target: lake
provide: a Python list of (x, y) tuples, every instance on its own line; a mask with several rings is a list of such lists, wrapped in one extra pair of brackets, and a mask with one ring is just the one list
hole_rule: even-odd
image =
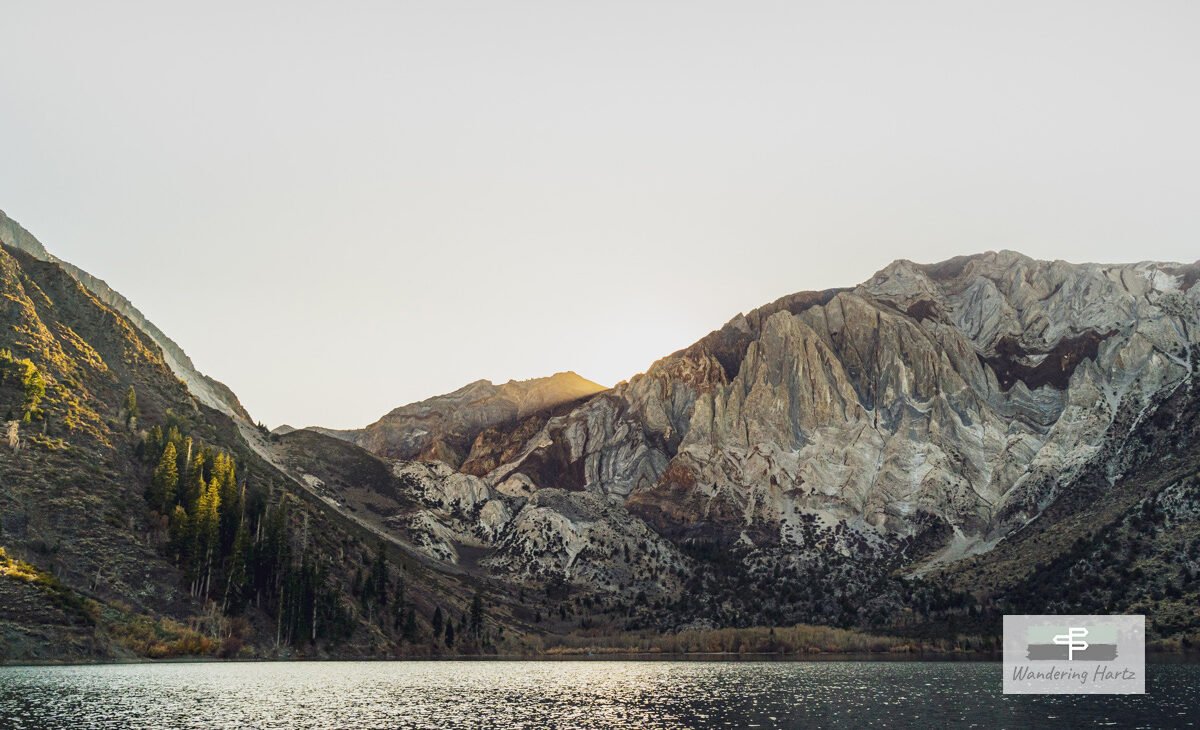
[(1200, 716), (1200, 664), (1152, 664), (1145, 696), (1002, 696), (1000, 664), (988, 662), (430, 661), (410, 662), (185, 663), (78, 666), (0, 667), (0, 727), (14, 730), (52, 728), (299, 728), (580, 727), (584, 728), (793, 727), (940, 727), (1023, 728), (1045, 726), (1192, 727)]

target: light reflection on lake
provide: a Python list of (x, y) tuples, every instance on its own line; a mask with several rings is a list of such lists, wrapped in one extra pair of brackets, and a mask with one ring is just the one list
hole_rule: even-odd
[(442, 662), (338, 662), (149, 664), (89, 666), (0, 667), (0, 728), (301, 728), (582, 727), (586, 728), (779, 727), (940, 727), (1023, 728), (1044, 726), (1193, 727), (1200, 716), (1200, 664), (1151, 664), (1147, 696), (1002, 696), (1000, 664), (993, 663), (933, 662), (830, 662), (446, 661)]

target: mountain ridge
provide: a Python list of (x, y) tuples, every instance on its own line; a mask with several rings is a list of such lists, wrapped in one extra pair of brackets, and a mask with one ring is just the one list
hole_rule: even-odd
[[(282, 564), (292, 577), (324, 569), (330, 593), (317, 600), (331, 633), (270, 645), (270, 612), (290, 605), (269, 585), (238, 638), (255, 657), (296, 651), (325, 656), (437, 653), (446, 645), (433, 613), (464, 614), (474, 592), (488, 596), (488, 631), (474, 636), (472, 651), (528, 646), (557, 637), (644, 630), (816, 623), (918, 636), (997, 635), (1000, 614), (1048, 609), (1135, 610), (1150, 615), (1150, 633), (1160, 640), (1200, 640), (1200, 492), (1196, 378), (1200, 371), (1200, 263), (1070, 264), (999, 250), (924, 265), (898, 258), (857, 286), (791, 294), (743, 314), (610, 389), (569, 372), (497, 385), (485, 380), (396, 409), (359, 430), (255, 428), (235, 400), (167, 351), (144, 316), (102, 282), (55, 258), (10, 219), (0, 217), (5, 294), (0, 342), (5, 373), (44, 374), (44, 417), (11, 379), (0, 385), (18, 437), (0, 450), (0, 545), (44, 574), (42, 588), (0, 577), (9, 612), (0, 611), (0, 630), (28, 657), (61, 643), (64, 656), (117, 653), (104, 636), (132, 621), (187, 621), (221, 638), (230, 619), (208, 588), (181, 590), (178, 544), (170, 541), (145, 455), (158, 459), (167, 443), (183, 448), (183, 427), (207, 444), (214, 480), (227, 468), (213, 449), (228, 450), (260, 490), (254, 519), (287, 512), (286, 547), (315, 561)], [(395, 617), (374, 610), (372, 542), (391, 565), (382, 570)], [(216, 565), (216, 585), (240, 579), (236, 559)], [(144, 425), (121, 401), (134, 385)], [(116, 512), (94, 507), (99, 498), (120, 506)], [(288, 626), (309, 628), (291, 612)]]
[(591, 396), (608, 389), (569, 370), (540, 378), (513, 380), (497, 385), (486, 379), (477, 380), (451, 392), (394, 408), (375, 422), (360, 429), (341, 430), (307, 427), (311, 430), (355, 443), (377, 454), (391, 458), (434, 458), (457, 466), (461, 464), (471, 443), (485, 429)]
[[(525, 534), (521, 517), (577, 514), (618, 524), (626, 517), (600, 517), (586, 503), (590, 493), (625, 507), (630, 535), (639, 521), (652, 526), (659, 544), (650, 551), (668, 559), (651, 570), (673, 571), (689, 561), (679, 550), (702, 539), (746, 555), (732, 574), (754, 573), (755, 565), (803, 565), (834, 577), (830, 548), (868, 573), (852, 582), (879, 580), (882, 566), (916, 577), (986, 553), (1080, 487), (1079, 480), (1141, 428), (1138, 416), (1161, 406), (1162, 393), (1190, 384), (1196, 361), (1197, 265), (1156, 262), (1113, 265), (1039, 261), (1009, 250), (925, 264), (896, 260), (856, 287), (792, 294), (731, 321), (616, 387), (565, 411), (495, 430), (457, 473), (421, 473), (426, 492), (440, 494), (425, 512), (399, 524), (434, 554), (450, 556), (464, 539), (502, 554), (515, 548), (545, 569), (590, 582), (589, 571), (613, 569), (613, 557), (597, 559), (602, 568), (585, 567), (578, 556), (605, 549), (572, 518), (556, 527), (539, 522), (556, 540)], [(845, 585), (831, 590), (878, 603), (862, 586)], [(833, 611), (815, 604), (796, 616), (806, 621)], [(549, 509), (533, 500), (553, 492), (561, 502)], [(920, 543), (920, 561), (901, 558)], [(476, 524), (469, 515), (482, 509), (491, 515)], [(648, 583), (664, 602), (678, 598)], [(555, 561), (546, 544), (565, 546)], [(437, 507), (458, 501), (465, 513)], [(763, 617), (763, 611), (734, 600), (744, 610)], [(760, 598), (773, 601), (765, 583)], [(510, 563), (497, 556), (494, 570)]]
[(93, 294), (129, 319), (161, 348), (171, 369), (186, 383), (191, 391), (207, 405), (248, 423), (253, 423), (250, 415), (227, 386), (199, 372), (186, 352), (151, 321), (127, 299), (113, 289), (103, 280), (53, 255), (27, 230), (0, 210), (0, 242), (26, 252), (38, 259), (60, 265), (79, 281)]

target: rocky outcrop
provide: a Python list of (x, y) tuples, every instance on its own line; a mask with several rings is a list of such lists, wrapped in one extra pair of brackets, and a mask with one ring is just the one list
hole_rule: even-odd
[[(855, 289), (796, 294), (733, 320), (694, 345), (655, 363), (648, 372), (579, 404), (526, 418), (486, 383), (391, 413), (355, 441), (387, 457), (437, 459), (463, 470), (423, 475), (469, 502), (453, 519), (434, 510), (420, 516), (420, 529), (440, 555), (452, 554), (455, 539), (502, 550), (485, 563), (508, 572), (549, 559), (580, 581), (576, 521), (563, 515), (586, 508), (598, 519), (627, 526), (634, 517), (671, 545), (711, 539), (780, 556), (810, 554), (814, 544), (838, 544), (861, 560), (942, 565), (985, 551), (1044, 512), (1087, 466), (1117, 448), (1152, 400), (1193, 377), (1200, 297), (1193, 266), (1151, 263), (1110, 265), (1036, 261), (1006, 250), (926, 265), (898, 260)], [(476, 431), (470, 447), (423, 432), (418, 423), (434, 423), (438, 434), (467, 432), (488, 421), (504, 424)], [(587, 569), (598, 575), (624, 561), (623, 555)], [(444, 405), (453, 402), (453, 427)], [(501, 554), (524, 556), (515, 564)]]
[[(676, 518), (702, 520), (713, 514), (744, 523), (791, 521), (797, 514), (816, 513), (901, 534), (912, 532), (907, 518), (922, 511), (936, 515), (964, 534), (990, 540), (1036, 516), (1060, 483), (1091, 457), (1122, 409), (1140, 410), (1153, 394), (1188, 377), (1196, 341), (1198, 292), (1165, 264), (1114, 266), (1038, 262), (1008, 251), (927, 266), (897, 261), (855, 290), (809, 298), (799, 312), (780, 307), (754, 322), (740, 316), (706, 341), (749, 340), (742, 361), (714, 375), (706, 364), (718, 354), (702, 344), (671, 356), (612, 395), (638, 411), (651, 439), (658, 435), (671, 462), (650, 489), (626, 483), (638, 507), (674, 513)], [(680, 515), (680, 487), (686, 487), (695, 508)]]

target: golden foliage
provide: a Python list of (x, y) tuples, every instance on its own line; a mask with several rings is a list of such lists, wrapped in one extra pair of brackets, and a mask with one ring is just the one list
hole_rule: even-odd
[(153, 619), (145, 616), (135, 616), (108, 626), (108, 631), (115, 641), (138, 655), (156, 659), (161, 659), (188, 656), (212, 656), (219, 646), (214, 640), (178, 622), (164, 618)]
[(921, 641), (903, 637), (877, 635), (833, 627), (799, 624), (789, 627), (762, 627), (683, 630), (674, 634), (649, 632), (620, 634), (605, 636), (570, 635), (554, 638), (554, 644), (544, 650), (548, 655), (609, 654), (818, 654), (827, 653), (848, 654), (945, 653), (991, 651), (996, 650), (995, 641), (987, 638), (968, 636)]

